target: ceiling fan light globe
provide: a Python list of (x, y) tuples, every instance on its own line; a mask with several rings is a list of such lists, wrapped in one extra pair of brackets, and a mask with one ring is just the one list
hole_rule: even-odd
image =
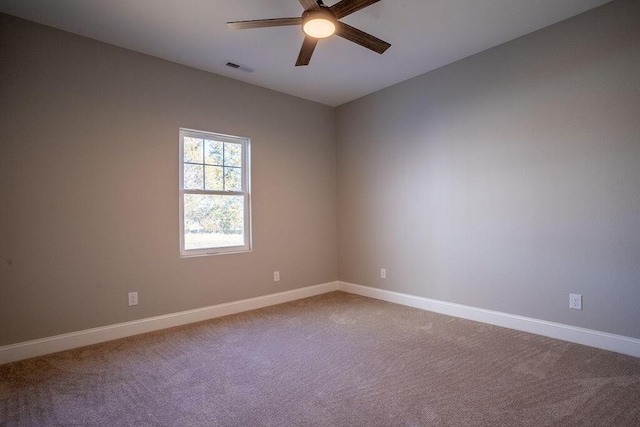
[(335, 33), (336, 29), (335, 23), (327, 19), (323, 18), (314, 18), (306, 21), (303, 26), (303, 30), (306, 35), (316, 38), (321, 39), (326, 38), (331, 36)]

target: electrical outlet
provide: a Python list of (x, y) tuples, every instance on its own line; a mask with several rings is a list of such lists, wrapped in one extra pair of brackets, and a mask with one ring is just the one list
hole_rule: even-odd
[(570, 294), (570, 304), (569, 306), (571, 309), (582, 310), (582, 295), (578, 294)]
[(138, 305), (138, 292), (129, 292), (128, 295), (128, 304), (129, 306), (133, 306)]
[(380, 276), (382, 279), (386, 279), (387, 277), (387, 272), (386, 268), (381, 268), (380, 271)]
[(278, 271), (274, 271), (273, 275), (273, 279), (275, 283), (276, 282), (280, 281), (280, 272)]

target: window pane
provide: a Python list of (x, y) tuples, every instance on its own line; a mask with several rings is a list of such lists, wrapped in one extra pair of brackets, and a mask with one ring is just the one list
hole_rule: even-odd
[(244, 197), (232, 195), (218, 195), (184, 194), (184, 241), (186, 250), (238, 246), (244, 246)]
[(203, 140), (195, 138), (185, 137), (184, 140), (184, 162), (195, 163), (202, 163), (203, 159)]
[(184, 164), (184, 189), (196, 189), (203, 190), (203, 165)]
[(241, 167), (241, 152), (242, 148), (240, 144), (230, 143), (224, 143), (224, 166), (232, 166)]
[(216, 166), (205, 166), (205, 182), (206, 190), (219, 191), (224, 191), (223, 176), (223, 168)]
[(224, 167), (225, 179), (225, 191), (242, 191), (241, 168), (234, 168)]
[(212, 165), (223, 165), (223, 143), (218, 141), (209, 140), (205, 140), (205, 163)]

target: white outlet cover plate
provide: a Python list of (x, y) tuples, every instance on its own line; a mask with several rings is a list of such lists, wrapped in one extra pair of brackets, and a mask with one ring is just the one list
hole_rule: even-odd
[(569, 306), (571, 309), (582, 310), (582, 295), (578, 294), (570, 294), (570, 304)]
[(129, 292), (128, 296), (129, 306), (133, 306), (138, 305), (138, 292)]

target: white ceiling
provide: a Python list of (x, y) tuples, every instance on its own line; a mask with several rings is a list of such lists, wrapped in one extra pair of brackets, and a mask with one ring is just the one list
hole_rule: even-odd
[[(297, 0), (0, 0), (0, 11), (108, 43), (332, 106), (336, 106), (521, 36), (611, 1), (607, 0), (383, 0), (347, 17), (343, 21), (392, 44), (388, 51), (379, 55), (339, 37), (320, 41), (308, 67), (294, 66), (304, 36), (298, 26), (230, 31), (225, 23), (229, 21), (301, 16), (303, 9)], [(254, 73), (246, 73), (226, 67), (227, 60), (255, 69)], [(338, 0), (324, 0), (329, 7)]]

